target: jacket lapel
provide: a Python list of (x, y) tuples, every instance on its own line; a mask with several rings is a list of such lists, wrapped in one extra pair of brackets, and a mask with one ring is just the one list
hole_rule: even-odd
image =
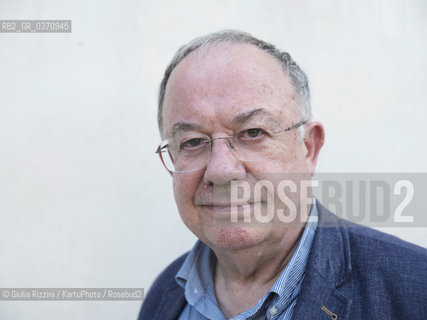
[(351, 272), (351, 262), (350, 249), (347, 229), (336, 216), (320, 205), (319, 201), (317, 201), (317, 207), (319, 214), (318, 228), (317, 229), (305, 276), (294, 312), (293, 319), (349, 319), (351, 303), (351, 298), (344, 295), (340, 292), (339, 288), (348, 278)]
[(179, 317), (185, 306), (186, 302), (184, 294), (184, 291), (177, 283), (176, 286), (171, 287), (170, 290), (166, 291), (163, 296), (159, 304), (161, 311), (157, 319), (162, 320), (177, 320)]

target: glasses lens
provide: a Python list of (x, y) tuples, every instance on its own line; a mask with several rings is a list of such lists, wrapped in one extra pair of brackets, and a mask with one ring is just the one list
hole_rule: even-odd
[(159, 153), (162, 161), (164, 165), (167, 169), (168, 171), (175, 172), (175, 168), (171, 156), (169, 155), (169, 151), (167, 147), (165, 149), (161, 149)]
[(210, 141), (208, 137), (202, 136), (194, 137), (196, 136), (191, 136), (179, 140), (180, 142), (176, 139), (170, 139), (163, 147), (161, 155), (163, 163), (170, 172), (190, 172), (199, 170), (206, 166), (210, 155)]
[(234, 154), (236, 158), (242, 161), (260, 161), (272, 158), (276, 156), (281, 150), (279, 141), (278, 141), (271, 137), (265, 137), (257, 141), (252, 141), (240, 140), (236, 137), (232, 143), (234, 148), (230, 148)]

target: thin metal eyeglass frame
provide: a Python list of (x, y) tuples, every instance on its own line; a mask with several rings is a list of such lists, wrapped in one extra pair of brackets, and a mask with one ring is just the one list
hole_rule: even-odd
[[(163, 165), (169, 173), (184, 172), (182, 173), (189, 172), (194, 172), (192, 171), (175, 171), (169, 170), (165, 163), (163, 159), (162, 153), (166, 152), (168, 150), (162, 150), (167, 148), (168, 144), (162, 147), (162, 144), (169, 139), (167, 139), (162, 141), (156, 150), (155, 153), (159, 154), (160, 159)], [(209, 143), (211, 148), (210, 152), (212, 152), (212, 149), (213, 141), (217, 140), (226, 139), (231, 150), (235, 146), (230, 142), (229, 138), (233, 138), (237, 135), (231, 135), (233, 136), (218, 137), (213, 139), (209, 137), (208, 138), (204, 143)], [(299, 127), (307, 123), (306, 119), (301, 121), (285, 129), (273, 132), (273, 134), (290, 131)], [(233, 152), (232, 153), (239, 161), (248, 162), (252, 160), (243, 160), (239, 159)], [(193, 171), (196, 171), (200, 169), (197, 169)]]

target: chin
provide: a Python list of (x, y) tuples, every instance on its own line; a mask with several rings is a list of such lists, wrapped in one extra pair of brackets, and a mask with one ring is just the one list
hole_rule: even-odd
[(255, 228), (245, 228), (241, 226), (233, 226), (231, 227), (222, 227), (218, 229), (214, 230), (209, 230), (209, 233), (205, 235), (207, 236), (207, 243), (210, 247), (214, 247), (220, 250), (239, 250), (248, 248), (253, 247), (261, 243), (265, 236), (266, 235), (261, 234), (260, 231)]

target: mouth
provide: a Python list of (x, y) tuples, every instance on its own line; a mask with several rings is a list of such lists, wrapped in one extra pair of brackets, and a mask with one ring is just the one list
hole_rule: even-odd
[(242, 213), (246, 211), (247, 210), (252, 210), (255, 206), (256, 204), (259, 205), (263, 203), (237, 203), (233, 204), (229, 203), (206, 203), (208, 204), (203, 204), (197, 205), (201, 208), (209, 211), (213, 213), (225, 213), (229, 214), (232, 212), (238, 213)]
[(226, 208), (244, 206), (253, 206), (254, 204), (254, 202), (238, 202), (234, 203), (201, 203), (197, 205), (201, 207), (212, 208)]
[(207, 207), (228, 207), (242, 205), (250, 205), (254, 203), (252, 202), (242, 202), (230, 203), (226, 202), (222, 203), (216, 202), (214, 203), (209, 202), (205, 203), (201, 203), (197, 204), (200, 206)]

